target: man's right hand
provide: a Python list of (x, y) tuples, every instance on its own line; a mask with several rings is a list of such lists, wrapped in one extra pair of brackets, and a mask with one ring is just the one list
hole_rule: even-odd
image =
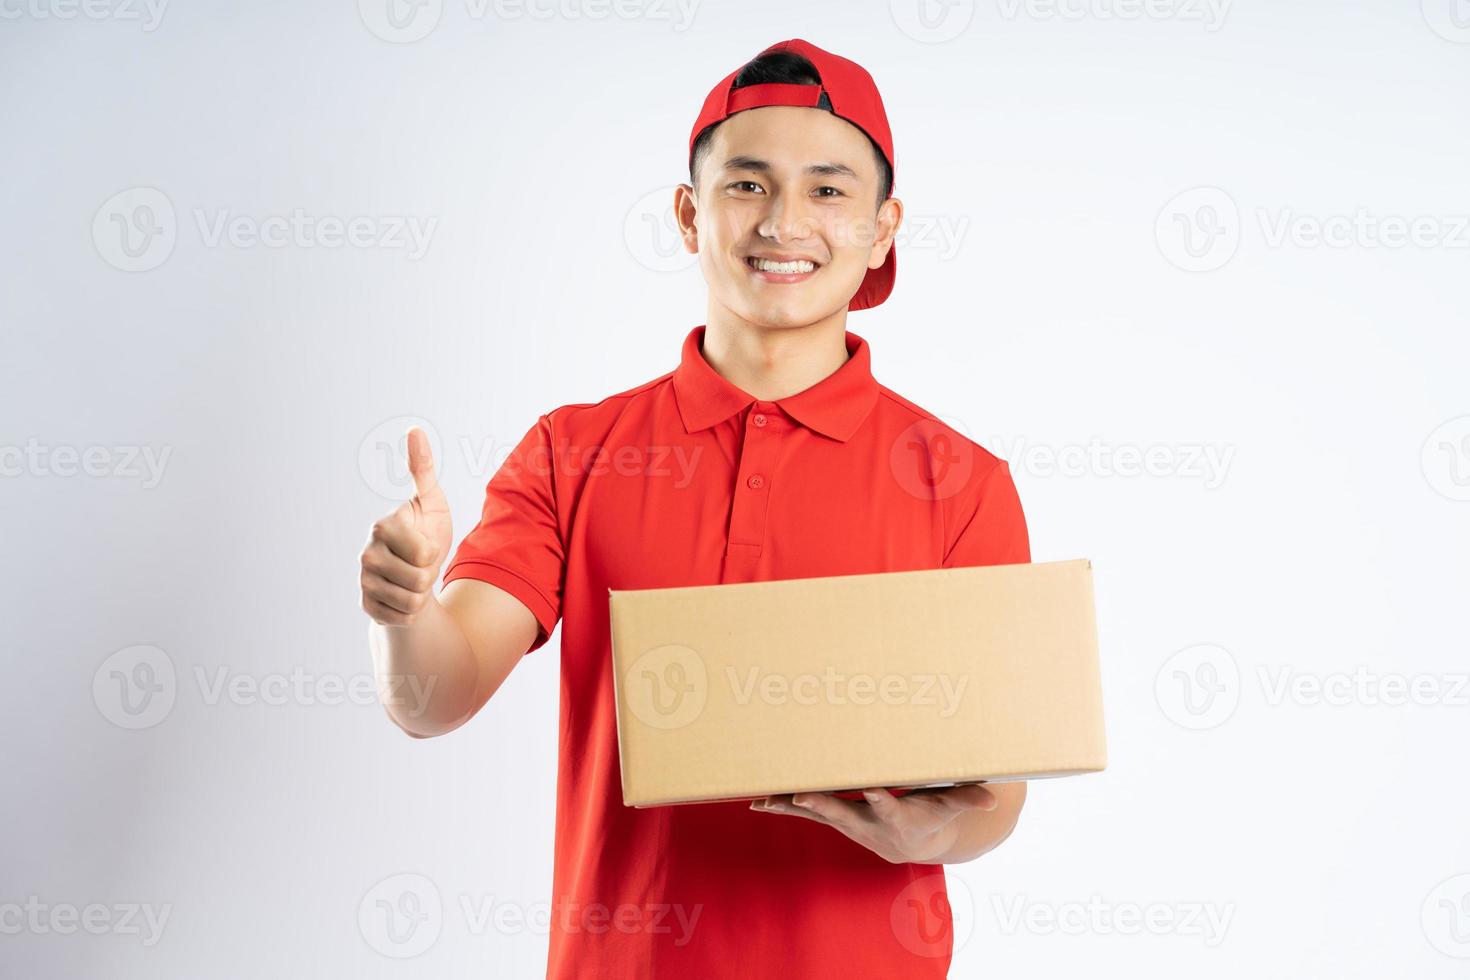
[(408, 464), (415, 484), (415, 496), (375, 523), (361, 557), (362, 607), (374, 621), (385, 626), (407, 626), (433, 595), (433, 588), (452, 542), (451, 516), (445, 495), (437, 482), (432, 451), (426, 433), (414, 426), (407, 433)]

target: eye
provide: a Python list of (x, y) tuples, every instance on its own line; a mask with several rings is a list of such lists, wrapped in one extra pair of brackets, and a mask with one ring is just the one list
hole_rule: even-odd
[(818, 197), (835, 197), (844, 196), (843, 192), (837, 188), (829, 185), (825, 185), (816, 189)]
[(757, 182), (746, 180), (732, 182), (728, 187), (738, 191), (748, 191), (754, 193), (763, 193), (763, 189)]

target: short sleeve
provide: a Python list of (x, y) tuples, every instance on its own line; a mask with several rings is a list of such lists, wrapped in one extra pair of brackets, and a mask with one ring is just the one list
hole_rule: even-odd
[(540, 629), (528, 653), (546, 644), (560, 617), (565, 555), (556, 505), (554, 454), (550, 420), (544, 414), (520, 441), (488, 483), (480, 521), (461, 542), (443, 575), (445, 584), (460, 578), (471, 578), (497, 586), (520, 600), (536, 616)]
[(944, 559), (943, 567), (968, 567), (984, 565), (1027, 563), (1031, 562), (1028, 531), (1022, 506), (1007, 462), (999, 458), (980, 481), (971, 505), (960, 521), (960, 528)]

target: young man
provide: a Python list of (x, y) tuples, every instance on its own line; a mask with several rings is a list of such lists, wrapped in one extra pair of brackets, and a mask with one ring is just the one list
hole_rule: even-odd
[(432, 702), (415, 715), (388, 705), (393, 720), (416, 738), (442, 734), (465, 722), (489, 699), (522, 655), (540, 647), (562, 620), (560, 752), (549, 972), (551, 980), (786, 975), (794, 979), (945, 977), (953, 949), (941, 864), (973, 860), (1009, 836), (1025, 798), (1025, 783), (968, 785), (898, 797), (879, 787), (855, 794), (806, 793), (769, 800), (632, 809), (621, 802), (609, 636), (608, 591), (1030, 561), (1024, 515), (1007, 464), (873, 379), (867, 342), (846, 330), (847, 312), (882, 303), (893, 287), (902, 204), (892, 196), (892, 139), (878, 90), (863, 68), (798, 39), (777, 44), (714, 87), (690, 135), (690, 184), (678, 187), (674, 205), (687, 250), (696, 253), (709, 288), (707, 322), (686, 335), (677, 369), (593, 404), (564, 405), (540, 417), (489, 482), (481, 521), (456, 549), (437, 600), (432, 587), (452, 542), (449, 515), (423, 432), (409, 431), (408, 452), (418, 495), (378, 523), (362, 556), (363, 606), (379, 625), (378, 672), (434, 681)]

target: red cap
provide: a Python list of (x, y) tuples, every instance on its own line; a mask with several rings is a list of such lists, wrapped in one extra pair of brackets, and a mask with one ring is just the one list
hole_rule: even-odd
[[(741, 69), (737, 69), (717, 84), (707, 97), (691, 132), (689, 146), (691, 165), (695, 141), (705, 128), (743, 110), (768, 106), (792, 106), (831, 109), (832, 113), (861, 129), (882, 151), (892, 171), (894, 161), (892, 137), (881, 97), (871, 75), (858, 64), (823, 50), (803, 40), (793, 39), (774, 44), (759, 54), (788, 50), (807, 58), (816, 68), (822, 83), (813, 85), (768, 83), (731, 89)], [(848, 305), (850, 310), (870, 308), (884, 301), (892, 291), (896, 272), (896, 247), (890, 247), (884, 264), (877, 269), (869, 269), (860, 287)]]

